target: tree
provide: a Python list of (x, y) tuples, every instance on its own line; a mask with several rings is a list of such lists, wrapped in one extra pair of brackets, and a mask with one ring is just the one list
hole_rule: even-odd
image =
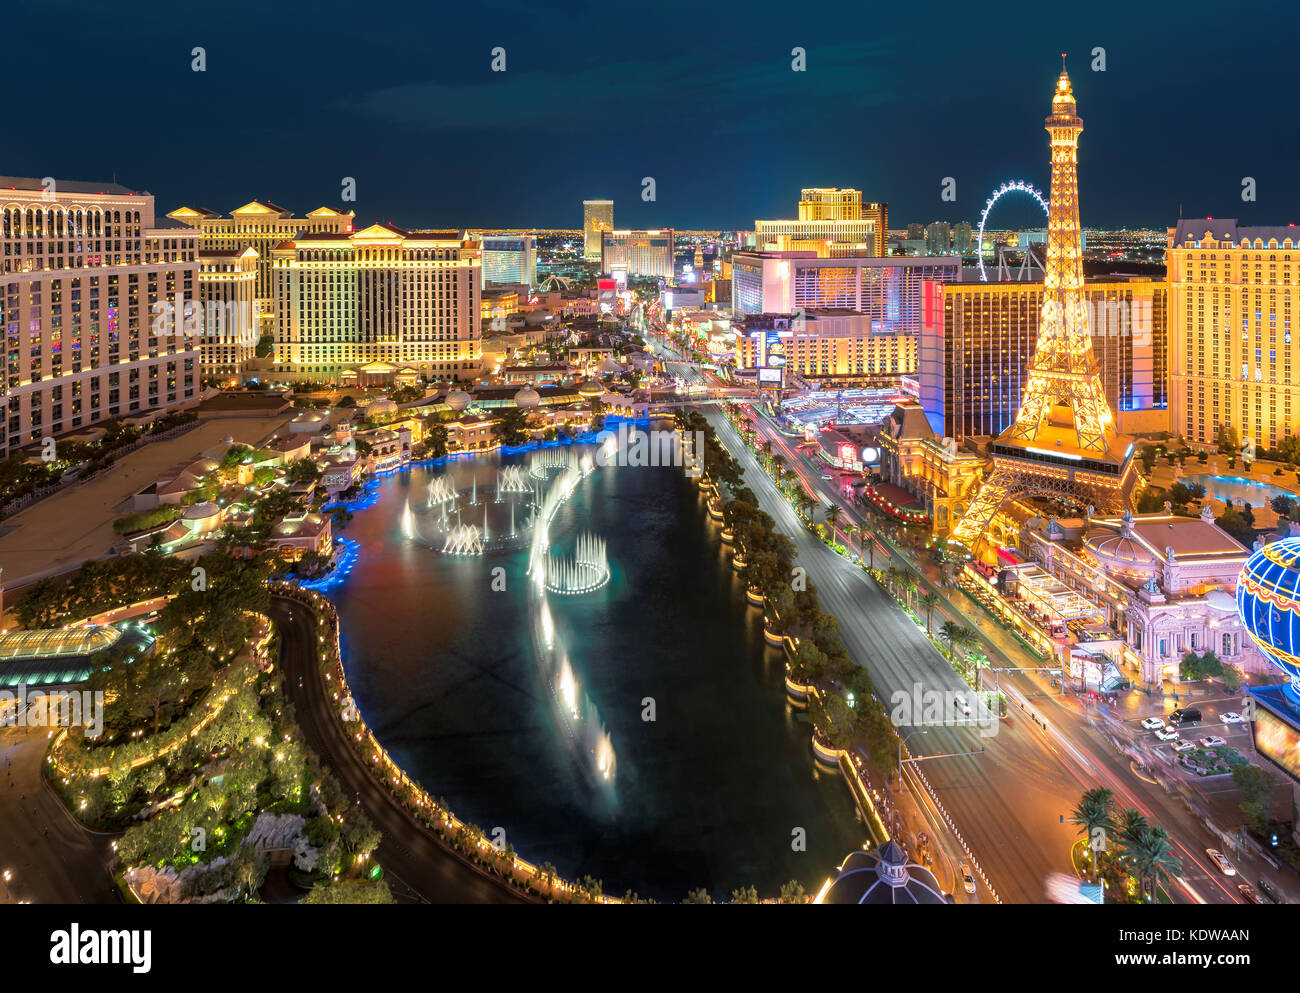
[(340, 408), (352, 409), (356, 407), (356, 401), (354, 397), (350, 395), (346, 395), (340, 399), (337, 405)]
[(920, 605), (925, 611), (927, 634), (931, 633), (931, 623), (933, 610), (940, 601), (940, 597), (932, 591), (928, 591), (921, 596), (919, 601)]
[(824, 516), (825, 521), (829, 528), (833, 537), (843, 513), (842, 509), (837, 503), (832, 503), (827, 505)]
[[(1086, 791), (1068, 818), (1070, 823), (1080, 826), (1080, 834), (1084, 835), (1090, 846), (1098, 831), (1109, 833), (1114, 828), (1114, 793), (1109, 789), (1099, 787)], [(1096, 879), (1097, 861), (1093, 859), (1093, 878)]]
[(431, 458), (441, 458), (447, 454), (448, 432), (445, 425), (436, 423), (427, 427), (425, 437), (425, 443), (428, 449), (428, 453)]
[(714, 902), (705, 888), (700, 888), (695, 890), (691, 890), (683, 901), (683, 904), (707, 904), (711, 905)]
[(731, 897), (731, 903), (736, 904), (759, 904), (758, 894), (755, 887), (751, 885), (748, 887), (743, 887), (737, 890), (733, 890)]
[(1251, 764), (1241, 764), (1234, 767), (1232, 771), (1233, 781), (1240, 793), (1239, 807), (1252, 830), (1259, 834), (1265, 834), (1272, 818), (1272, 805), (1278, 784), (1270, 773), (1258, 766)]
[(316, 886), (299, 901), (301, 905), (373, 904), (391, 904), (396, 903), (387, 884), (384, 880), (373, 881), (365, 880), (344, 880), (334, 884)]
[(1254, 530), (1246, 521), (1242, 513), (1230, 507), (1216, 519), (1216, 524), (1230, 536), (1248, 549), (1252, 547), (1254, 542)]
[(289, 465), (286, 470), (286, 479), (292, 484), (317, 482), (322, 476), (322, 471), (312, 459), (305, 458), (296, 460)]
[(804, 886), (796, 880), (791, 880), (781, 886), (778, 902), (784, 904), (801, 904), (807, 902), (807, 895)]
[(1163, 827), (1148, 828), (1130, 843), (1124, 845), (1124, 852), (1142, 883), (1142, 891), (1145, 898), (1152, 899), (1160, 871), (1175, 877), (1182, 875), (1181, 860), (1175, 853), (1172, 841)]
[(501, 444), (507, 446), (517, 446), (527, 440), (526, 428), (527, 424), (527, 411), (517, 408), (504, 408), (497, 414), (498, 420), (492, 425), (492, 432), (495, 439)]

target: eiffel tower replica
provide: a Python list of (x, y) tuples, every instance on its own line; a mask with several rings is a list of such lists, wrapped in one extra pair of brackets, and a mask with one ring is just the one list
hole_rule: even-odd
[(1077, 187), (1077, 145), (1082, 125), (1064, 64), (1045, 125), (1050, 136), (1051, 176), (1047, 247), (1039, 333), (1017, 417), (989, 446), (990, 460), (982, 486), (952, 534), (953, 539), (974, 551), (1000, 508), (1010, 500), (1027, 497), (1058, 498), (1110, 514), (1130, 509), (1137, 480), (1131, 440), (1118, 434), (1101, 384), (1100, 365), (1093, 355), (1088, 304), (1085, 300)]

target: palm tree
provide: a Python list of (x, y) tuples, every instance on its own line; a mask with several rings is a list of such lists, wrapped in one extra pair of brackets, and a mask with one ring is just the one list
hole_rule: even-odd
[(891, 562), (886, 574), (888, 585), (891, 595), (895, 595), (897, 584), (902, 575), (901, 571)]
[(948, 643), (950, 656), (952, 655), (954, 642), (959, 636), (960, 626), (953, 622), (945, 620), (941, 626), (940, 631), (940, 638)]
[(853, 550), (852, 538), (858, 533), (858, 528), (852, 524), (844, 524), (841, 529), (845, 537), (847, 548), (851, 554)]
[(931, 623), (933, 610), (940, 600), (940, 597), (932, 591), (928, 591), (920, 597), (919, 603), (926, 613), (926, 624), (927, 634), (931, 634)]
[(1120, 843), (1127, 849), (1136, 844), (1146, 831), (1150, 830), (1150, 825), (1145, 816), (1135, 809), (1128, 809), (1118, 816), (1115, 823), (1115, 830)]
[[(1070, 822), (1081, 827), (1080, 833), (1091, 843), (1098, 831), (1109, 832), (1114, 826), (1114, 793), (1109, 789), (1098, 787), (1084, 793), (1069, 817)], [(1098, 866), (1097, 859), (1093, 858), (1093, 879), (1097, 878)]]
[(764, 440), (759, 447), (762, 454), (765, 458), (770, 458), (772, 451), (772, 442), (769, 440)]
[(842, 509), (837, 503), (832, 503), (827, 505), (824, 515), (824, 519), (830, 530), (832, 539), (834, 538), (836, 529), (843, 513)]
[(770, 461), (774, 477), (779, 484), (784, 473), (786, 462), (785, 456), (779, 455), (772, 456)]
[(1172, 877), (1182, 876), (1181, 859), (1176, 855), (1170, 837), (1163, 827), (1148, 828), (1130, 843), (1125, 843), (1124, 850), (1140, 880), (1144, 899), (1154, 899), (1156, 885), (1161, 870)]

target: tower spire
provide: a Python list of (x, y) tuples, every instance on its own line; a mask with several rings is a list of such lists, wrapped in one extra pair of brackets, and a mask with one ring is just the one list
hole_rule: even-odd
[(982, 488), (953, 533), (955, 539), (973, 548), (1004, 502), (1027, 493), (1054, 495), (1101, 508), (1123, 509), (1129, 505), (1135, 480), (1131, 459), (1132, 445), (1114, 431), (1114, 417), (1103, 391), (1099, 365), (1092, 351), (1090, 311), (1085, 295), (1077, 180), (1078, 140), (1083, 129), (1062, 52), (1062, 69), (1052, 94), (1051, 111), (1043, 124), (1049, 135), (1051, 178), (1045, 269), (1037, 344), (1029, 362), (1019, 410), (1014, 422), (989, 445), (993, 461)]

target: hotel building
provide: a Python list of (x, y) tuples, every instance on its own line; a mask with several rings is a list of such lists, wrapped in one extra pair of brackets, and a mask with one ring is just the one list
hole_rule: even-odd
[(482, 279), (484, 288), (490, 283), (526, 285), (532, 287), (537, 284), (536, 263), (536, 237), (511, 235), (507, 236), (485, 235), (481, 239)]
[(228, 218), (205, 208), (180, 207), (166, 215), (173, 220), (197, 228), (200, 233), (200, 251), (242, 251), (251, 247), (258, 253), (255, 298), (262, 333), (273, 333), (275, 322), (274, 304), (275, 282), (272, 264), (272, 251), (276, 246), (301, 234), (350, 234), (353, 229), (354, 214), (323, 206), (300, 218), (295, 218), (290, 211), (276, 205), (255, 200), (233, 211)]
[(351, 234), (331, 233), (305, 234), (272, 250), (275, 276), (275, 356), (277, 377), (292, 381), (358, 386), (414, 383), (418, 378), (462, 380), (472, 379), (481, 364), (480, 312), (481, 265), (477, 246), (462, 239), (459, 231), (407, 231), (390, 224), (377, 224)]
[(583, 200), (584, 259), (599, 260), (602, 256), (602, 234), (613, 229), (613, 200)]
[(243, 249), (199, 251), (199, 282), (200, 320), (199, 339), (202, 377), (206, 378), (239, 379), (246, 363), (254, 357), (261, 330), (257, 316), (256, 297), (259, 257), (256, 249), (250, 247)]
[[(785, 367), (809, 379), (832, 379), (872, 386), (898, 385), (900, 376), (916, 374), (919, 341), (915, 334), (887, 328), (872, 332), (868, 315), (845, 309), (811, 309), (789, 321), (789, 331), (778, 336)], [(765, 364), (764, 348), (769, 338), (764, 330), (749, 331), (737, 329), (735, 366), (739, 369), (755, 369)], [(750, 324), (763, 329), (772, 325), (771, 315), (752, 317)]]
[(199, 397), (199, 354), (196, 340), (181, 323), (161, 318), (165, 308), (195, 300), (198, 293), (198, 234), (184, 227), (155, 223), (153, 196), (112, 184), (48, 181), (0, 176), (0, 327), (4, 330), (6, 362), (0, 397), (7, 414), (0, 422), (0, 456), (27, 445), (111, 418), (169, 411), (195, 405)]
[(922, 259), (881, 258), (862, 256), (839, 258), (817, 257), (811, 252), (736, 253), (732, 259), (733, 281), (733, 309), (739, 317), (765, 313), (793, 313), (797, 310), (824, 309), (846, 309), (867, 315), (872, 333), (897, 332), (919, 336), (921, 328), (922, 283), (927, 280), (954, 281), (960, 279), (961, 259), (953, 256)]
[[(924, 285), (919, 364), (920, 400), (935, 434), (958, 439), (998, 435), (1013, 422), (1018, 411), (1028, 364), (1038, 339), (1042, 283), (945, 283), (931, 280)], [(1103, 389), (1123, 434), (1167, 430), (1165, 348), (1167, 333), (1166, 284), (1140, 277), (1110, 276), (1106, 280), (1086, 282), (1083, 293), (1089, 305), (1094, 354), (1101, 363)]]
[(1194, 445), (1214, 446), (1221, 426), (1233, 427), (1242, 443), (1251, 438), (1259, 449), (1274, 449), (1284, 437), (1300, 432), (1300, 342), (1291, 323), (1300, 312), (1300, 229), (1293, 226), (1245, 227), (1230, 219), (1183, 219), (1169, 233), (1167, 260), (1170, 295), (1169, 375), (1172, 430)]
[(888, 205), (884, 203), (863, 203), (861, 192), (855, 189), (825, 188), (806, 188), (801, 191), (796, 220), (755, 220), (755, 242), (760, 251), (810, 251), (821, 257), (860, 256), (885, 256), (888, 233)]
[(600, 249), (601, 271), (607, 275), (624, 270), (627, 275), (669, 279), (673, 278), (675, 234), (673, 228), (646, 231), (610, 230), (602, 232)]

